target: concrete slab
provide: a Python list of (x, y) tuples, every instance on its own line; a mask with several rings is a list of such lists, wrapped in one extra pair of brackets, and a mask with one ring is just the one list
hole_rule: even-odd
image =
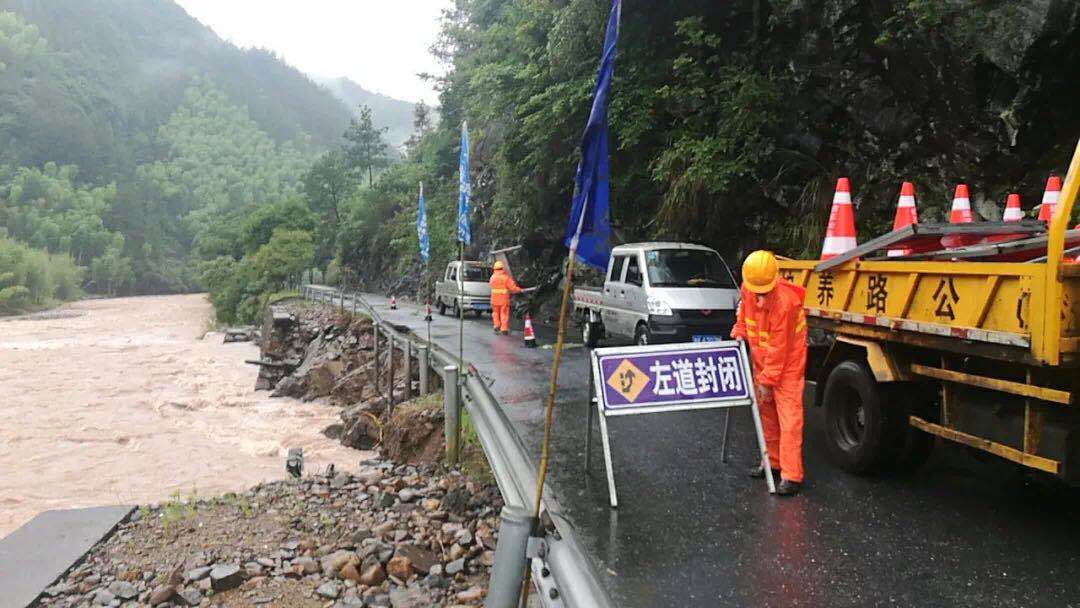
[(0, 607), (15, 608), (28, 606), (49, 586), (74, 565), (79, 562), (94, 545), (108, 536), (135, 508), (130, 506), (109, 506), (80, 509), (60, 510), (43, 512), (0, 541)]

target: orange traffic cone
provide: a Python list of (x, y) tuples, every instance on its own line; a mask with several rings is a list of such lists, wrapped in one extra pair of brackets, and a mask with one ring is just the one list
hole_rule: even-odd
[(396, 297), (395, 295), (391, 295), (390, 302), (390, 309), (392, 310), (396, 310), (397, 308), (397, 302)]
[(1061, 178), (1056, 176), (1051, 175), (1048, 179), (1040, 208), (1038, 219), (1049, 223), (1053, 217), (1053, 213), (1058, 203), (1062, 186)]
[(1024, 218), (1019, 194), (1013, 193), (1008, 195), (1007, 199), (1006, 208), (1002, 217), (1003, 221), (1008, 222), (1013, 222), (1020, 221)]
[(432, 320), (431, 309), (430, 303), (426, 303), (425, 306), (425, 315), (424, 320), (426, 321), (430, 321)]
[(968, 188), (966, 184), (958, 184), (955, 190), (954, 198), (952, 202), (952, 208), (950, 213), (949, 222), (954, 224), (971, 223), (974, 221), (970, 205), (970, 198)]
[[(915, 203), (915, 189), (913, 183), (909, 182), (903, 182), (894, 219), (893, 230), (895, 231), (918, 222), (917, 211)], [(912, 251), (911, 249), (904, 248), (889, 250), (887, 255), (891, 257), (906, 255)]]
[(822, 249), (821, 260), (827, 260), (849, 251), (858, 245), (857, 241), (854, 214), (851, 199), (850, 181), (846, 176), (838, 179), (829, 221)]
[(537, 345), (531, 319), (531, 314), (526, 313), (525, 317), (523, 334), (524, 344), (527, 347), (536, 347)]

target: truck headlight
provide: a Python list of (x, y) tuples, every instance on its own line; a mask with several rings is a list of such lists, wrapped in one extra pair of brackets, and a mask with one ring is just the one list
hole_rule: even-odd
[(649, 297), (647, 300), (647, 307), (650, 315), (665, 316), (672, 316), (673, 314), (671, 308), (662, 300), (656, 297)]

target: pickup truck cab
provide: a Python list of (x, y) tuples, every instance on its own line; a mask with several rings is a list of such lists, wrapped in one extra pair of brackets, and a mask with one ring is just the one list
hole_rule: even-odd
[(439, 313), (445, 315), (448, 309), (452, 310), (454, 316), (459, 316), (459, 310), (471, 311), (478, 317), (486, 311), (491, 312), (490, 298), (491, 292), (489, 281), (492, 271), (491, 265), (473, 261), (453, 261), (448, 263), (443, 279), (435, 283), (435, 304)]
[(726, 340), (734, 323), (739, 294), (736, 282), (727, 264), (716, 251), (708, 247), (685, 243), (650, 242), (621, 245), (613, 249), (602, 289), (583, 287), (574, 290), (574, 309), (582, 328), (582, 339), (588, 347), (595, 346), (601, 338), (639, 344)]

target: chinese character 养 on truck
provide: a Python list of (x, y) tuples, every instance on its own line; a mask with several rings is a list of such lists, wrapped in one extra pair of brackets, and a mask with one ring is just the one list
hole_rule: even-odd
[[(1059, 202), (1049, 225), (1043, 222), (986, 222), (967, 224), (915, 224), (860, 245), (845, 254), (826, 261), (781, 260), (781, 273), (789, 280), (806, 288), (805, 308), (816, 339), (811, 343), (807, 398), (825, 407), (827, 444), (834, 462), (853, 473), (917, 465), (927, 457), (936, 438), (956, 442), (1080, 484), (1080, 412), (1076, 398), (1080, 382), (1080, 265), (1074, 263), (1080, 244), (1080, 230), (1068, 230), (1080, 178), (1080, 145), (1071, 162)], [(904, 249), (905, 255), (888, 258), (888, 249)], [(964, 244), (949, 248), (941, 242)]]

